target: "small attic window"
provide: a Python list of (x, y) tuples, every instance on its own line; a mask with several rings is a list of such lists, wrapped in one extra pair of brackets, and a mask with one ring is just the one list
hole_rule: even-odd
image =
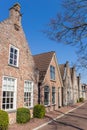
[(19, 31), (20, 27), (19, 25), (15, 24), (14, 23), (14, 27), (16, 31)]

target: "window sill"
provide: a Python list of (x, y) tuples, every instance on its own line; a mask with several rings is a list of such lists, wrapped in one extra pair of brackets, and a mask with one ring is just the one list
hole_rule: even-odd
[(4, 110), (9, 113), (13, 113), (17, 111), (18, 110), (15, 109), (11, 110)]
[(19, 69), (19, 67), (9, 64), (8, 65), (8, 66), (13, 67)]
[(50, 107), (50, 104), (46, 105), (43, 105), (46, 107)]
[(33, 105), (32, 107), (29, 107), (29, 109), (33, 109)]
[(53, 104), (51, 105), (54, 106), (57, 104), (55, 103)]
[(49, 81), (56, 82), (56, 80), (50, 79), (51, 80)]

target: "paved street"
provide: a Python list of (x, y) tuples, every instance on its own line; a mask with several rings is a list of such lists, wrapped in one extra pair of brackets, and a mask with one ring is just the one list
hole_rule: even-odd
[(50, 123), (46, 126), (39, 129), (40, 130), (87, 130), (87, 103), (85, 104), (79, 108), (67, 114), (61, 118), (56, 120), (57, 121), (54, 121)]

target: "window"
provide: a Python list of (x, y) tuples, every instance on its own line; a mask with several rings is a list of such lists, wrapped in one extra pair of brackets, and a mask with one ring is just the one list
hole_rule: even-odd
[(52, 87), (52, 104), (55, 104), (55, 87)]
[(9, 64), (13, 66), (18, 67), (18, 63), (19, 53), (19, 49), (11, 45), (10, 47), (9, 60)]
[(31, 81), (25, 81), (24, 86), (24, 106), (29, 107), (33, 107), (33, 82)]
[(55, 66), (54, 68), (51, 64), (50, 69), (50, 78), (53, 80), (55, 80)]
[(3, 84), (2, 89), (3, 93), (2, 98), (2, 109), (7, 110), (16, 109), (16, 79), (9, 77), (4, 77), (3, 80)]
[(49, 88), (50, 87), (46, 86), (44, 88), (44, 105), (49, 105)]

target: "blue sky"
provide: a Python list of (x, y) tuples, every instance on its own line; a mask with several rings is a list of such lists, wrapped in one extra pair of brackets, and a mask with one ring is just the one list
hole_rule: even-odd
[[(33, 55), (36, 54), (51, 51), (56, 51), (57, 56), (59, 64), (66, 63), (64, 62), (69, 61), (71, 65), (71, 63), (76, 61), (76, 53), (75, 55), (76, 48), (72, 46), (67, 46), (61, 43), (57, 43), (48, 39), (41, 31), (42, 30), (46, 29), (46, 24), (48, 24), (51, 18), (55, 17), (57, 13), (57, 12), (61, 12), (63, 9), (61, 7), (61, 0), (5, 0), (7, 1), (2, 0), (2, 1), (0, 0), (0, 21), (4, 20), (5, 19), (9, 16), (9, 8), (12, 7), (17, 1), (21, 6), (21, 13), (23, 14), (22, 19), (22, 24), (27, 40), (28, 41), (31, 52)], [(85, 80), (81, 80), (84, 82), (85, 82)]]

